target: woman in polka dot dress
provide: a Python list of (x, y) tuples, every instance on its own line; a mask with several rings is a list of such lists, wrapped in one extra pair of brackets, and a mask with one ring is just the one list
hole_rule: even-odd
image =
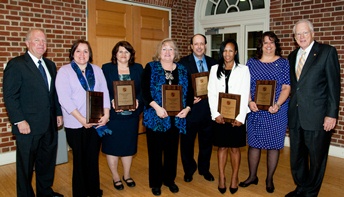
[[(290, 88), (289, 67), (288, 60), (281, 57), (281, 50), (278, 37), (272, 32), (265, 32), (262, 36), (258, 44), (256, 56), (255, 58), (251, 58), (247, 63), (251, 76), (251, 100), (248, 104), (252, 112), (248, 114), (247, 123), (247, 130), (249, 150), (248, 151), (249, 176), (245, 181), (240, 183), (239, 186), (246, 187), (252, 184), (258, 184), (257, 171), (260, 159), (261, 152), (262, 148), (267, 150), (267, 166), (266, 187), (266, 191), (270, 193), (274, 193), (273, 175), (277, 167), (279, 156), (279, 152), (284, 146), (284, 140), (287, 127), (287, 114)], [(258, 110), (256, 103), (254, 103), (256, 83), (257, 80), (276, 80), (276, 92), (273, 105), (267, 110)]]

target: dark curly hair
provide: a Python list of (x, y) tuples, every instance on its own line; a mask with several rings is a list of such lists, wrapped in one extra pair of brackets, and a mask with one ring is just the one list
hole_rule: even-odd
[(129, 42), (125, 41), (119, 41), (114, 47), (112, 51), (112, 56), (111, 61), (112, 63), (117, 64), (117, 59), (116, 54), (118, 53), (119, 49), (120, 46), (124, 47), (130, 54), (130, 57), (128, 63), (129, 66), (133, 65), (135, 62), (135, 51), (131, 44)]
[(266, 31), (268, 32), (264, 32), (261, 37), (258, 41), (257, 49), (256, 54), (256, 56), (254, 56), (258, 59), (261, 59), (263, 54), (263, 50), (262, 50), (264, 39), (267, 35), (269, 37), (270, 41), (274, 41), (276, 47), (275, 54), (276, 55), (281, 57), (282, 56), (281, 54), (282, 50), (280, 46), (280, 41), (275, 33), (271, 31)]

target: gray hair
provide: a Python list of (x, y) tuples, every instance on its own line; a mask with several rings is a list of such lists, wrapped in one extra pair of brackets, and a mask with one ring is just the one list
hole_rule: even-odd
[(312, 34), (314, 32), (314, 28), (312, 22), (307, 19), (302, 19), (300, 20), (294, 25), (293, 29), (293, 33), (296, 34), (296, 27), (298, 24), (305, 23), (307, 24)]

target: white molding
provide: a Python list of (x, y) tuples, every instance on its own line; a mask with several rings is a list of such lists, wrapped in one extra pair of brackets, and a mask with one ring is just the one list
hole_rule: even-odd
[[(329, 156), (339, 157), (340, 158), (344, 158), (344, 148), (336, 146), (330, 145), (329, 152)], [(290, 140), (288, 136), (285, 137), (285, 141), (284, 145), (287, 147), (290, 147)]]
[(1, 153), (0, 156), (0, 166), (16, 162), (16, 151), (10, 151), (12, 152)]

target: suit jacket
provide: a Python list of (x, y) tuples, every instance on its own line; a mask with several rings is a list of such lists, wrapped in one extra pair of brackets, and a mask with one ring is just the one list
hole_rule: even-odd
[[(135, 88), (135, 95), (139, 102), (139, 108), (132, 112), (132, 115), (128, 115), (131, 116), (139, 116), (140, 114), (143, 110), (143, 103), (141, 91), (141, 77), (143, 72), (143, 68), (141, 64), (135, 63), (134, 65), (130, 66), (129, 67), (130, 76), (131, 80), (134, 80)], [(113, 81), (119, 81), (118, 70), (118, 66), (112, 63), (107, 63), (102, 66), (102, 69), (107, 82), (107, 85), (109, 90), (110, 100), (114, 99)], [(112, 107), (111, 106), (110, 115), (110, 119), (127, 118), (129, 117), (127, 116), (118, 115)]]
[(60, 116), (62, 115), (55, 88), (56, 68), (55, 63), (48, 59), (44, 58), (43, 59), (51, 76), (50, 91), (47, 88), (40, 72), (28, 53), (26, 52), (25, 54), (14, 58), (8, 62), (7, 66), (4, 72), (3, 85), (3, 91), (5, 104), (9, 118), (12, 124), (12, 134), (20, 134), (17, 126), (14, 126), (15, 123), (26, 120), (30, 126), (31, 131), (30, 135), (34, 135), (41, 134), (47, 131), (50, 123), (52, 124), (52, 129), (57, 132), (57, 121), (56, 116)]
[[(205, 120), (211, 120), (210, 110), (208, 102), (208, 99), (202, 99), (200, 102), (194, 105), (193, 106), (190, 112), (188, 113), (187, 120), (191, 122), (201, 122)], [(183, 65), (187, 68), (187, 70), (190, 75), (198, 72), (197, 64), (196, 63), (193, 54), (184, 57), (178, 62)], [(211, 66), (215, 65), (217, 63), (216, 60), (210, 57), (205, 55), (207, 65), (209, 73), (211, 69)]]
[(296, 60), (298, 49), (294, 50), (288, 57), (290, 65), (291, 95), (288, 114), (289, 120), (289, 128), (294, 128), (297, 121), (300, 121), (301, 127), (306, 130), (323, 130), (323, 125), (325, 116), (336, 118), (338, 117), (340, 93), (340, 66), (336, 49), (332, 46), (315, 42), (305, 62), (299, 81), (297, 81), (295, 71)]
[[(246, 65), (237, 64), (232, 70), (228, 82), (228, 93), (241, 95), (239, 115), (235, 119), (239, 121), (245, 125), (246, 114), (250, 112), (250, 110), (247, 104), (249, 99), (250, 89), (250, 71)], [(210, 76), (209, 74), (208, 93), (209, 104), (210, 108), (213, 121), (214, 119), (220, 115), (218, 108), (218, 104), (219, 92), (225, 93), (226, 86), (225, 81), (226, 80), (224, 74), (219, 80), (217, 77), (218, 65), (216, 65), (211, 68)]]

